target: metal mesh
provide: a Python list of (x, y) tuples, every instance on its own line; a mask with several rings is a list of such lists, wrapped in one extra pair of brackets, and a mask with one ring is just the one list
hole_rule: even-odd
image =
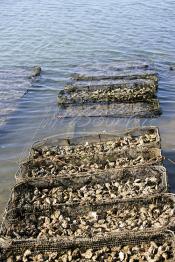
[(57, 113), (57, 118), (61, 118), (84, 117), (111, 117), (126, 118), (130, 117), (145, 118), (151, 118), (160, 116), (161, 112), (159, 101), (156, 99), (151, 99), (145, 102), (129, 103), (128, 102), (124, 103), (120, 103), (118, 102), (105, 104), (107, 103), (96, 103), (77, 105), (71, 105), (63, 107), (60, 108), (58, 114)]
[(123, 73), (123, 72), (119, 74), (103, 75), (88, 75), (80, 74), (76, 73), (72, 75), (72, 79), (78, 81), (84, 81), (101, 80), (111, 79), (114, 80), (122, 80), (127, 79), (125, 80), (143, 79), (148, 79), (153, 80), (156, 82), (158, 82), (158, 76), (155, 72), (151, 71), (143, 72), (131, 72)]
[[(16, 179), (19, 181), (22, 179), (28, 179), (36, 177), (45, 177), (49, 176), (51, 177), (67, 175), (80, 175), (81, 171), (85, 172), (89, 171), (94, 170), (93, 164), (97, 168), (95, 169), (101, 170), (105, 170), (111, 168), (109, 163), (113, 162), (116, 169), (121, 168), (130, 167), (128, 166), (135, 167), (150, 165), (161, 165), (163, 158), (161, 154), (161, 150), (157, 148), (143, 148), (129, 149), (122, 150), (124, 151), (119, 150), (116, 152), (111, 151), (111, 154), (105, 155), (88, 155), (82, 156), (82, 154), (78, 155), (71, 155), (64, 158), (62, 155), (61, 162), (58, 158), (56, 161), (50, 158), (50, 157), (38, 159), (32, 159), (22, 163), (18, 172), (16, 175)], [(80, 166), (83, 166), (83, 170), (81, 170)], [(89, 167), (89, 162), (91, 164)]]
[[(8, 204), (8, 209), (16, 207), (32, 206), (34, 205), (42, 208), (46, 208), (50, 205), (56, 206), (59, 204), (71, 204), (79, 202), (81, 204), (91, 204), (95, 202), (104, 202), (116, 199), (144, 196), (155, 194), (167, 191), (167, 180), (166, 169), (161, 166), (151, 166), (145, 167), (119, 170), (111, 169), (102, 172), (94, 171), (91, 173), (85, 173), (76, 177), (59, 177), (51, 179), (47, 178), (43, 179), (39, 179), (26, 180), (15, 186), (12, 192), (10, 200)], [(147, 184), (144, 186), (150, 188), (155, 184), (155, 190), (144, 192), (144, 187), (141, 186), (140, 192), (137, 187), (143, 183)], [(98, 197), (94, 196), (94, 192), (103, 197), (99, 199)], [(83, 195), (83, 188), (87, 188), (85, 192), (88, 196)], [(42, 197), (41, 205), (36, 202)], [(58, 194), (54, 196), (54, 192), (59, 188)], [(123, 193), (118, 191), (123, 185)], [(129, 188), (126, 194), (126, 183)], [(155, 183), (151, 182), (152, 177)], [(100, 187), (101, 192), (97, 193)], [(110, 186), (109, 190), (106, 188)], [(65, 198), (69, 195), (69, 198)], [(55, 200), (57, 195), (57, 201)]]
[[(108, 203), (97, 205), (96, 204), (89, 206), (90, 205), (79, 206), (79, 204), (74, 205), (64, 206), (60, 205), (59, 208), (52, 208), (45, 210), (30, 207), (27, 211), (20, 208), (13, 209), (7, 212), (2, 225), (1, 232), (2, 235), (14, 238), (25, 239), (30, 237), (33, 238), (37, 238), (40, 234), (41, 230), (40, 229), (44, 222), (41, 223), (41, 217), (47, 217), (51, 218), (59, 210), (59, 215), (64, 218), (68, 218), (68, 228), (70, 227), (72, 231), (68, 234), (63, 228), (61, 231), (55, 231), (60, 227), (59, 224), (55, 227), (53, 236), (51, 233), (53, 239), (58, 236), (62, 239), (67, 239), (74, 237), (78, 237), (77, 232), (74, 236), (74, 233), (80, 228), (83, 217), (87, 219), (90, 213), (91, 218), (94, 214), (98, 216), (98, 220), (105, 220), (103, 225), (108, 225), (107, 229), (97, 232), (94, 226), (96, 222), (91, 222), (91, 226), (86, 227), (81, 230), (81, 236), (91, 238), (97, 236), (108, 236), (109, 231), (111, 235), (116, 229), (118, 233), (127, 232), (131, 232), (127, 226), (117, 227), (107, 222), (107, 214), (114, 214), (116, 219), (121, 223), (125, 222), (126, 217), (124, 215), (119, 218), (119, 211), (123, 212), (135, 209), (138, 210), (135, 212), (139, 213), (142, 208), (150, 208), (150, 206), (155, 206), (161, 210), (163, 210), (164, 206), (167, 205), (171, 206), (171, 210), (174, 208), (175, 198), (174, 194), (163, 194), (156, 196), (152, 196), (145, 198), (133, 198), (129, 200), (118, 200)], [(168, 218), (162, 219), (161, 223), (158, 227), (160, 231), (165, 228), (170, 229), (175, 229), (175, 213), (170, 214)], [(153, 223), (149, 224), (143, 229), (141, 229), (134, 225), (132, 231), (140, 231), (144, 235), (145, 230), (156, 230), (157, 226), (152, 219)], [(49, 236), (44, 235), (45, 239)], [(89, 216), (88, 224), (90, 220), (91, 220)], [(57, 217), (55, 221), (59, 221)], [(73, 221), (76, 221), (75, 225)]]
[(150, 134), (155, 135), (155, 141), (153, 142), (145, 142), (144, 146), (151, 147), (160, 147), (160, 137), (159, 130), (157, 127), (153, 126), (147, 126), (149, 127), (145, 127), (130, 129), (124, 132), (120, 133), (109, 134), (109, 133), (100, 134), (85, 136), (87, 135), (74, 138), (60, 138), (59, 135), (49, 137), (33, 144), (32, 148), (35, 150), (39, 149), (42, 147), (46, 146), (50, 147), (57, 146), (74, 146), (84, 144), (87, 142), (91, 144), (94, 143), (94, 144), (99, 143), (104, 143), (108, 141), (115, 141), (119, 139), (123, 139), (125, 137), (129, 135), (130, 136), (134, 139), (138, 139), (146, 134), (148, 135)]
[[(7, 261), (7, 258), (11, 256), (22, 255), (27, 250), (31, 250), (32, 254), (35, 254), (49, 252), (58, 252), (58, 254), (62, 254), (67, 252), (68, 250), (73, 249), (79, 248), (81, 252), (85, 252), (88, 249), (97, 250), (104, 247), (113, 248), (111, 247), (126, 246), (132, 246), (144, 244), (153, 241), (157, 244), (162, 244), (166, 241), (171, 244), (173, 256), (171, 261), (174, 262), (175, 258), (175, 240), (173, 232), (169, 231), (145, 231), (144, 234), (137, 233), (119, 234), (112, 235), (104, 238), (94, 238), (90, 239), (82, 238), (66, 241), (58, 239), (54, 241), (49, 241), (45, 240), (41, 241), (37, 240), (22, 240), (12, 241), (0, 239), (0, 257), (3, 262)], [(3, 243), (6, 242), (6, 245)]]
[(156, 97), (156, 91), (157, 85), (154, 81), (150, 80), (133, 80), (121, 82), (112, 80), (102, 81), (104, 82), (97, 82), (93, 81), (86, 82), (82, 85), (81, 83), (79, 84), (76, 83), (65, 87), (64, 90), (65, 91), (61, 90), (58, 95), (58, 104), (62, 105), (77, 104), (91, 103), (98, 102), (96, 103), (109, 102), (133, 102), (146, 101)]

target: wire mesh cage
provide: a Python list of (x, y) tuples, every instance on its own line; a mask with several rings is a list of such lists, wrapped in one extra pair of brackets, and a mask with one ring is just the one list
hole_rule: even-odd
[(145, 101), (156, 97), (156, 93), (157, 85), (153, 80), (145, 80), (142, 79), (138, 80), (113, 80), (93, 81), (87, 81), (82, 84), (82, 82), (77, 84), (77, 83), (65, 86), (64, 90), (61, 90), (58, 95), (58, 104), (62, 105), (75, 104), (94, 103), (94, 102), (98, 103), (107, 102), (134, 102)]
[(158, 74), (151, 70), (145, 71), (136, 71), (132, 72), (130, 69), (130, 71), (126, 71), (118, 72), (118, 74), (116, 74), (116, 72), (111, 74), (107, 73), (109, 74), (84, 74), (74, 73), (72, 76), (72, 80), (79, 81), (85, 81), (104, 80), (108, 79), (115, 80), (128, 80), (143, 79), (147, 79), (155, 81), (155, 83), (158, 83)]
[(68, 239), (71, 237), (75, 238), (81, 236), (89, 238), (100, 237), (115, 233), (130, 232), (141, 232), (144, 234), (144, 230), (156, 230), (169, 229), (174, 230), (175, 215), (174, 210), (175, 196), (172, 194), (160, 194), (162, 195), (152, 196), (145, 198), (133, 198), (129, 200), (118, 200), (108, 203), (87, 205), (81, 206), (77, 204), (67, 206), (61, 205), (58, 207), (51, 207), (46, 210), (39, 209), (30, 206), (28, 210), (20, 208), (9, 210), (6, 214), (3, 221), (1, 229), (1, 235), (5, 237), (9, 237), (13, 239), (50, 239), (55, 238)]
[(65, 176), (65, 175), (69, 176), (73, 175), (76, 176), (84, 172), (95, 170), (101, 171), (110, 169), (111, 168), (120, 169), (118, 168), (135, 167), (153, 165), (161, 165), (163, 161), (163, 157), (159, 148), (148, 148), (146, 147), (140, 148), (139, 147), (134, 149), (133, 148), (113, 151), (113, 150), (99, 154), (97, 151), (95, 155), (91, 150), (87, 153), (84, 149), (84, 153), (80, 151), (81, 152), (72, 153), (59, 155), (53, 155), (49, 153), (49, 155), (40, 155), (37, 158), (28, 160), (28, 161), (22, 163), (16, 175), (17, 182), (23, 179), (29, 179), (39, 177), (46, 177)]
[(161, 166), (148, 166), (146, 167), (122, 169), (120, 170), (110, 169), (106, 171), (99, 171), (88, 172), (78, 176), (70, 176), (50, 178), (40, 178), (28, 180), (25, 180), (16, 185), (12, 191), (8, 205), (8, 209), (32, 206), (39, 207), (43, 209), (52, 206), (54, 206), (77, 203), (84, 205), (95, 203), (101, 203), (115, 200), (116, 199), (122, 199), (134, 197), (138, 197), (165, 192), (167, 191), (167, 178), (166, 169)]
[(134, 102), (136, 103), (130, 102), (119, 102), (95, 103), (91, 103), (76, 105), (72, 105), (72, 104), (65, 106), (66, 105), (62, 106), (59, 107), (59, 111), (57, 115), (57, 118), (90, 117), (109, 117), (126, 118), (130, 117), (135, 118), (154, 118), (160, 116), (162, 112), (160, 107), (159, 100), (157, 99), (149, 99), (149, 100), (141, 102)]
[(90, 239), (82, 238), (74, 240), (67, 240), (67, 241), (56, 239), (54, 241), (44, 240), (9, 240), (1, 238), (0, 241), (0, 258), (2, 262), (9, 261), (26, 261), (48, 261), (54, 261), (57, 259), (61, 259), (58, 261), (64, 261), (64, 259), (68, 261), (104, 261), (104, 259), (111, 261), (121, 261), (121, 256), (127, 261), (141, 261), (144, 257), (144, 261), (151, 261), (151, 259), (157, 259), (157, 261), (163, 261), (174, 262), (175, 258), (175, 242), (174, 233), (170, 231), (145, 231), (144, 234), (137, 233), (119, 234), (115, 234), (100, 238), (100, 237)]
[(68, 146), (73, 147), (83, 145), (83, 146), (87, 145), (87, 143), (90, 145), (104, 145), (104, 147), (106, 143), (111, 141), (116, 143), (116, 147), (133, 147), (137, 146), (156, 147), (160, 148), (160, 136), (158, 127), (152, 126), (147, 126), (143, 127), (139, 127), (127, 130), (128, 131), (111, 133), (105, 133), (93, 135), (89, 135), (79, 136), (75, 138), (60, 138), (59, 135), (53, 136), (46, 138), (41, 141), (35, 142), (32, 147), (33, 151), (40, 150), (40, 151), (45, 147), (59, 147)]

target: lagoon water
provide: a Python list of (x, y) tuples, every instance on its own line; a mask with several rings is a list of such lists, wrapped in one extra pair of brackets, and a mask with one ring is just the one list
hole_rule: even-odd
[[(169, 65), (175, 62), (175, 0), (149, 0), (145, 1), (139, 0), (106, 1), (102, 0), (97, 1), (91, 0), (51, 0), (47, 1), (29, 0), (2, 0), (0, 4), (0, 115), (0, 208), (1, 214), (9, 197), (10, 188), (14, 183), (14, 176), (19, 164), (25, 157), (33, 142), (46, 136), (56, 134), (73, 136), (80, 133), (109, 132), (117, 131), (124, 128), (141, 125), (159, 125), (161, 134), (163, 153), (167, 157), (175, 161), (175, 71), (169, 71)], [(106, 71), (119, 65), (129, 63), (149, 63), (159, 73), (160, 79), (158, 96), (160, 100), (163, 114), (160, 118), (148, 120), (97, 119), (57, 119), (58, 110), (56, 97), (58, 92), (68, 80), (71, 73), (79, 71), (83, 72), (88, 69)], [(27, 79), (33, 65), (40, 64), (43, 69), (42, 76), (34, 81)], [(174, 165), (165, 160), (165, 164), (168, 169), (171, 191), (175, 193), (175, 172)]]

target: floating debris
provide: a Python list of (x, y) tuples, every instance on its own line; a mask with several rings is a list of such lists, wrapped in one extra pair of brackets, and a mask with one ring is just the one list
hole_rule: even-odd
[(175, 65), (172, 65), (169, 67), (170, 71), (175, 71)]
[(161, 166), (154, 166), (152, 167), (148, 167), (122, 170), (120, 172), (114, 169), (110, 169), (107, 171), (102, 172), (86, 173), (81, 176), (73, 176), (69, 178), (65, 177), (58, 177), (52, 180), (42, 179), (35, 179), (23, 182), (15, 186), (9, 203), (8, 210), (15, 207), (27, 209), (32, 207), (44, 209), (53, 206), (58, 206), (61, 204), (72, 204), (78, 203), (83, 205), (105, 202), (115, 201), (116, 199), (129, 198), (143, 196), (165, 192), (167, 188), (166, 169)]
[(58, 209), (40, 210), (30, 213), (29, 212), (25, 213), (23, 209), (15, 209), (8, 212), (3, 226), (2, 227), (2, 235), (6, 237), (10, 237), (13, 239), (44, 239), (64, 237), (93, 237), (98, 236), (102, 237), (127, 231), (133, 231), (155, 230), (167, 228), (170, 229), (174, 227), (175, 215), (174, 195), (168, 195), (165, 194), (157, 196), (152, 196), (145, 199), (139, 198), (132, 199), (128, 201), (124, 200), (117, 201), (111, 204), (86, 206), (80, 207), (76, 205), (68, 207), (63, 206)]

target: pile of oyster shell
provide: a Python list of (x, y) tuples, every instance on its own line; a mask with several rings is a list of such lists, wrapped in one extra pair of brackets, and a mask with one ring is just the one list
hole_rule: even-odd
[(88, 183), (78, 188), (70, 185), (67, 187), (60, 186), (56, 187), (48, 188), (33, 187), (32, 190), (27, 191), (25, 190), (16, 197), (15, 201), (15, 205), (19, 207), (31, 206), (42, 206), (46, 205), (51, 206), (57, 205), (61, 203), (69, 204), (78, 202), (82, 204), (92, 203), (102, 201), (109, 201), (114, 200), (118, 198), (127, 198), (131, 197), (142, 196), (157, 193), (162, 187), (162, 181), (160, 176), (156, 176), (142, 177), (134, 179), (130, 176), (128, 179), (114, 180), (101, 184), (90, 184)]
[(84, 262), (91, 261), (103, 261), (110, 262), (114, 261), (133, 262), (140, 261), (155, 262), (172, 261), (173, 255), (173, 246), (171, 241), (165, 241), (162, 243), (156, 243), (154, 240), (148, 243), (144, 243), (136, 245), (128, 245), (108, 247), (103, 247), (96, 249), (83, 249), (79, 248), (66, 250), (62, 250), (61, 252), (40, 252), (38, 251), (36, 255), (30, 250), (25, 250), (23, 255), (17, 255), (14, 260), (14, 256), (9, 257), (8, 262), (14, 262), (12, 261), (21, 262), (27, 262), (31, 261), (36, 262), (68, 262), (73, 261), (77, 262), (80, 261)]
[(153, 92), (152, 91), (150, 86), (143, 86), (145, 87), (133, 88), (126, 88), (128, 87), (123, 88), (111, 89), (113, 90), (105, 89), (100, 89), (94, 90), (89, 92), (84, 90), (76, 92), (71, 92), (67, 94), (63, 92), (58, 96), (58, 103), (63, 105), (66, 104), (80, 103), (101, 102), (117, 102), (117, 101), (121, 102), (125, 102), (132, 101), (132, 102), (137, 101), (144, 101), (152, 98), (155, 96)]
[(101, 170), (107, 170), (112, 168), (135, 167), (141, 165), (145, 165), (160, 164), (162, 160), (161, 151), (153, 148), (141, 148), (141, 150), (137, 149), (138, 150), (130, 149), (120, 150), (116, 151), (111, 149), (105, 152), (98, 153), (98, 151), (91, 154), (91, 151), (82, 153), (82, 151), (68, 155), (50, 155), (50, 151), (47, 158), (43, 156), (42, 158), (33, 159), (23, 164), (24, 172), (28, 177), (37, 177), (54, 176), (61, 175), (59, 176), (75, 175), (79, 175), (80, 172), (94, 171)]
[(116, 137), (115, 139), (102, 142), (98, 143), (88, 143), (88, 142), (74, 146), (75, 145), (65, 146), (60, 146), (46, 147), (48, 146), (37, 148), (33, 148), (32, 157), (36, 159), (39, 158), (48, 158), (52, 159), (57, 156), (63, 157), (70, 156), (78, 156), (82, 158), (84, 158), (87, 156), (102, 155), (108, 155), (112, 150), (112, 152), (116, 152), (120, 149), (131, 148), (146, 146), (154, 142), (156, 142), (157, 138), (157, 133), (152, 129), (146, 132), (142, 135), (135, 137), (129, 134), (123, 137)]
[(46, 146), (40, 147), (34, 147), (31, 155), (30, 156), (30, 160), (27, 164), (28, 172), (28, 177), (35, 177), (42, 176), (42, 177), (50, 175), (54, 176), (59, 175), (78, 174), (80, 172), (86, 172), (90, 170), (105, 170), (110, 168), (114, 168), (131, 166), (135, 166), (145, 164), (152, 164), (152, 161), (160, 160), (153, 149), (148, 147), (154, 146), (152, 144), (157, 142), (157, 134), (154, 130), (149, 131), (144, 134), (137, 137), (129, 135), (122, 137), (118, 137), (113, 140), (103, 142), (95, 143), (89, 143), (81, 144), (74, 146), (73, 145), (67, 146), (54, 146), (50, 147)]
[(47, 239), (51, 237), (70, 236), (78, 237), (79, 236), (86, 236), (90, 237), (99, 236), (104, 236), (105, 233), (109, 234), (118, 233), (124, 230), (135, 231), (149, 229), (158, 229), (165, 226), (169, 226), (175, 220), (175, 209), (173, 203), (165, 199), (164, 203), (158, 203), (157, 201), (153, 201), (149, 204), (145, 205), (135, 203), (122, 202), (115, 206), (108, 205), (103, 208), (99, 206), (99, 210), (91, 211), (89, 207), (84, 210), (80, 207), (76, 207), (68, 209), (51, 211), (47, 214), (46, 212), (42, 214), (38, 212), (37, 214), (27, 214), (24, 218), (13, 224), (9, 225), (6, 229), (6, 235), (15, 238), (38, 238)]
[(155, 95), (157, 85), (157, 81), (149, 79), (120, 79), (117, 80), (113, 79), (103, 79), (102, 81), (100, 80), (77, 82), (65, 86), (64, 90), (61, 90), (58, 96), (58, 103), (62, 105), (71, 103), (75, 103), (96, 102), (113, 102), (117, 101), (122, 102), (132, 101), (133, 102), (144, 101), (153, 98)]

